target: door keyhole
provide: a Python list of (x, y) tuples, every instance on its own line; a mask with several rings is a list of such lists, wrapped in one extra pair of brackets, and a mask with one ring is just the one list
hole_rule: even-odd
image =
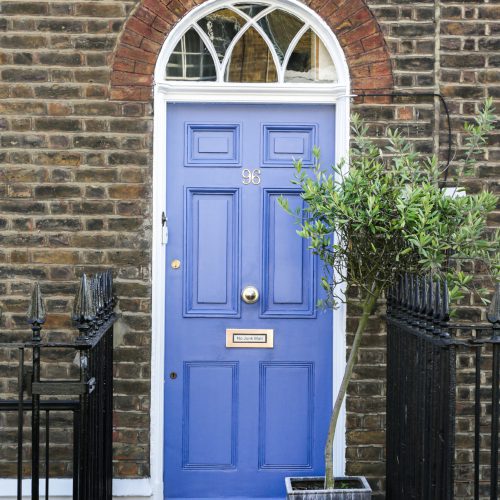
[(169, 376), (170, 378), (170, 379), (174, 380), (177, 379), (177, 373), (175, 372), (171, 372)]

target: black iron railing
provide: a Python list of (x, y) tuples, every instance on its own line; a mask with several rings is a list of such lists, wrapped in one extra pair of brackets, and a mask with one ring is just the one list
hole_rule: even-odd
[[(75, 301), (73, 319), (79, 332), (73, 341), (51, 341), (42, 337), (41, 330), (46, 318), (45, 309), (39, 285), (35, 284), (28, 313), (28, 321), (31, 325), (32, 337), (28, 342), (0, 343), (0, 349), (15, 349), (18, 354), (18, 389), (17, 400), (0, 400), (0, 412), (15, 413), (17, 418), (17, 500), (23, 497), (22, 485), (24, 464), (23, 451), (31, 451), (31, 500), (49, 499), (50, 489), (51, 433), (53, 416), (70, 413), (72, 430), (72, 454), (73, 498), (77, 500), (112, 500), (112, 462), (113, 326), (115, 321), (112, 274), (109, 270), (88, 278), (83, 274)], [(61, 354), (55, 358), (60, 360), (69, 353), (77, 354), (77, 372), (75, 378), (60, 380), (51, 380), (42, 377), (44, 365), (52, 359), (54, 351)], [(43, 465), (45, 484), (44, 491), (40, 494), (41, 465)], [(25, 414), (31, 414), (31, 425), (26, 429)], [(31, 439), (24, 440), (25, 430), (31, 433)], [(40, 441), (43, 432), (45, 441), (42, 449)]]
[(387, 499), (392, 500), (408, 499), (431, 500), (469, 499), (498, 499), (498, 451), (500, 406), (499, 395), (500, 367), (500, 287), (498, 283), (487, 317), (490, 323), (478, 324), (458, 324), (450, 322), (448, 310), (448, 291), (446, 285), (432, 279), (406, 276), (388, 296), (387, 409)]

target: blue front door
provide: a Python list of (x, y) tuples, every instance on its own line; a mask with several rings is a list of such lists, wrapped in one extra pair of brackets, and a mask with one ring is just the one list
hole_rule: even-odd
[[(293, 158), (302, 158), (305, 167), (313, 165), (312, 148), (316, 145), (322, 149), (322, 162), (326, 166), (333, 162), (334, 128), (334, 106), (319, 105), (168, 104), (167, 125), (167, 214), (169, 218), (169, 240), (167, 246), (165, 404), (165, 498), (285, 498), (283, 477), (291, 475), (319, 475), (324, 472), (323, 453), (332, 399), (332, 313), (316, 310), (321, 269), (308, 250), (306, 241), (298, 237), (293, 219), (280, 208), (276, 200), (284, 192), (293, 207), (303, 203), (291, 184)], [(274, 348), (226, 347), (226, 330), (273, 330)], [(259, 300), (251, 304), (244, 302), (240, 294), (246, 286), (254, 286), (259, 291)], [(233, 339), (260, 342), (269, 338), (258, 334), (252, 339), (245, 335)]]

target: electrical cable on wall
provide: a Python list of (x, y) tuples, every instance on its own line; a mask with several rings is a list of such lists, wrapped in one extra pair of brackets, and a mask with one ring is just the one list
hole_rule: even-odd
[(448, 137), (447, 160), (443, 168), (444, 176), (444, 181), (446, 184), (448, 177), (448, 172), (451, 161), (452, 151), (452, 137), (451, 120), (448, 106), (442, 94), (438, 93), (415, 93), (389, 92), (387, 93), (366, 93), (358, 94), (357, 97), (438, 97), (444, 108), (447, 117)]

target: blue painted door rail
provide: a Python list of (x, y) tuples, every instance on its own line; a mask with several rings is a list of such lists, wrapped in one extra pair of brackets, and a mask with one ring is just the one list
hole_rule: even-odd
[[(167, 210), (170, 236), (166, 251), (167, 265), (165, 403), (165, 498), (284, 498), (284, 476), (323, 474), (323, 451), (332, 398), (332, 312), (316, 311), (315, 304), (320, 293), (318, 264), (308, 251), (306, 242), (297, 235), (294, 220), (277, 205), (277, 198), (284, 192), (293, 208), (303, 202), (291, 184), (293, 158), (303, 158), (305, 167), (313, 164), (312, 146), (321, 146), (323, 165), (333, 163), (334, 107), (319, 105), (290, 105), (168, 104), (167, 131)], [(226, 328), (274, 329), (274, 349), (226, 348)], [(246, 285), (255, 285), (261, 297), (254, 305), (243, 302), (241, 292)], [(170, 265), (177, 258), (181, 266)]]

